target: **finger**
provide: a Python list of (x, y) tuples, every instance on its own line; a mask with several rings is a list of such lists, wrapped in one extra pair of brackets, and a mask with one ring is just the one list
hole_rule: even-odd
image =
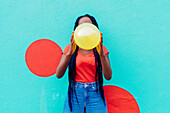
[(103, 37), (101, 37), (101, 43), (103, 43)]
[(74, 41), (74, 37), (72, 41), (73, 43)]
[(74, 42), (74, 38), (71, 42), (72, 45)]
[(72, 31), (72, 36), (74, 36), (74, 32), (76, 31)]
[(102, 32), (100, 32), (101, 39), (103, 37), (102, 34)]
[(72, 42), (73, 38), (72, 36), (70, 41)]
[(101, 50), (103, 50), (103, 43), (101, 43)]
[(74, 33), (74, 31), (72, 31), (72, 36)]
[(72, 33), (71, 40), (71, 42), (74, 38), (74, 35)]
[(72, 38), (71, 43), (73, 43), (73, 39)]
[(103, 45), (103, 42), (100, 43), (102, 48)]

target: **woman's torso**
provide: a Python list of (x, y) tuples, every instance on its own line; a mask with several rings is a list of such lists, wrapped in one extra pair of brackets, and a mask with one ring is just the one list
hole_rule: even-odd
[[(95, 64), (95, 56), (93, 50), (86, 50), (79, 48), (76, 58), (76, 76), (75, 81), (83, 83), (90, 83), (95, 82), (96, 69)], [(63, 52), (64, 53), (66, 54), (68, 52), (70, 45), (70, 44), (66, 46)], [(105, 48), (107, 47), (103, 46), (104, 54), (106, 54), (110, 52)]]

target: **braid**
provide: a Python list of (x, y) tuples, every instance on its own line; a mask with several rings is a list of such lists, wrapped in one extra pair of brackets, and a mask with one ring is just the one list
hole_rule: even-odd
[(75, 84), (76, 70), (76, 58), (79, 47), (77, 46), (75, 51), (72, 56), (69, 62), (69, 77), (68, 75), (69, 79), (69, 87), (68, 91), (69, 103), (70, 109), (72, 112), (72, 105), (73, 91), (75, 92), (77, 102), (79, 103), (77, 97), (75, 90), (75, 86), (74, 88)]
[[(95, 62), (96, 72), (95, 77), (96, 85), (97, 86), (98, 86), (98, 84), (97, 80), (98, 76), (99, 72), (98, 74), (99, 71), (97, 65), (98, 67), (98, 58), (95, 56), (97, 56), (96, 49), (94, 47), (93, 51), (95, 58)], [(96, 92), (98, 93), (98, 89), (99, 90), (96, 86)]]
[[(102, 67), (100, 58), (98, 53), (95, 47), (93, 50), (95, 56), (95, 60), (96, 72), (95, 78), (97, 90), (96, 89), (97, 94), (99, 89), (100, 92), (100, 93), (104, 103), (104, 105), (106, 105), (105, 100), (103, 86), (103, 82), (102, 71)], [(97, 76), (98, 78), (99, 84), (98, 84), (97, 85)], [(98, 87), (98, 86), (99, 85), (99, 88), (98, 90)]]

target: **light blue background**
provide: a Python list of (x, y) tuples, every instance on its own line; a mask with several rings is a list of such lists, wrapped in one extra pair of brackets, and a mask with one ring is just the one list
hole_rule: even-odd
[(76, 18), (81, 15), (88, 13), (94, 16), (97, 20), (100, 30), (103, 34), (104, 44), (110, 52), (109, 56), (113, 73), (113, 78), (109, 81), (104, 80), (104, 85), (115, 85), (123, 88), (131, 93), (135, 98), (139, 105), (141, 113), (170, 113), (170, 86), (169, 88), (170, 82), (170, 51), (168, 51), (170, 48), (169, 22), (170, 18), (169, 14), (170, 10), (170, 0), (0, 0), (0, 113), (62, 113), (63, 106), (68, 84), (67, 71), (65, 75), (62, 79), (57, 79), (55, 75), (47, 78), (38, 77), (30, 72), (25, 63), (25, 53), (29, 45), (36, 40), (47, 38), (57, 43), (63, 50), (66, 45), (70, 43), (70, 38)]

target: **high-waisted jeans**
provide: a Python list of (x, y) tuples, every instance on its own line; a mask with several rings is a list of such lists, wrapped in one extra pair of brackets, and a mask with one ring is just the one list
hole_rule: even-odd
[(106, 104), (104, 105), (103, 99), (101, 97), (100, 92), (96, 93), (96, 84), (95, 82), (91, 83), (86, 83), (76, 82), (75, 87), (74, 85), (77, 97), (79, 103), (78, 104), (76, 98), (75, 93), (73, 93), (72, 110), (72, 112), (70, 110), (68, 96), (68, 92), (66, 97), (65, 99), (63, 113), (80, 113), (84, 113), (84, 109), (86, 109), (86, 113), (107, 113), (107, 105), (106, 100), (105, 102)]

